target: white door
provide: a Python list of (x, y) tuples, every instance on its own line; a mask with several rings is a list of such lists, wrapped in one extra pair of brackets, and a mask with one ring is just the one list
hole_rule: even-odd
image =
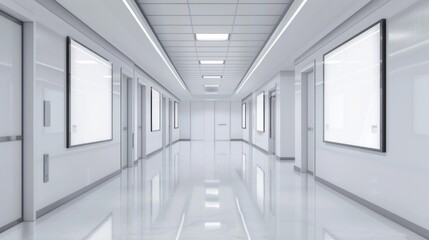
[(215, 102), (215, 140), (229, 140), (231, 139), (230, 134), (230, 102)]
[(1, 232), (22, 220), (22, 24), (2, 16), (0, 11), (0, 110), (0, 201), (0, 232)]
[(313, 71), (312, 71), (307, 74), (307, 164), (308, 172), (312, 174), (314, 173), (314, 150), (315, 146), (314, 139), (315, 135), (314, 126), (315, 107), (314, 109), (315, 92), (315, 88), (314, 75)]

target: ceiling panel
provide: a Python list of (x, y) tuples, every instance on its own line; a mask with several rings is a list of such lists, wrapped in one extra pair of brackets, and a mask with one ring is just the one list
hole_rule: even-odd
[(264, 4), (258, 3), (260, 4), (239, 4), (238, 8), (237, 9), (237, 15), (256, 15), (254, 16), (263, 15), (268, 16), (279, 15), (277, 16), (283, 15), (284, 12), (286, 8), (286, 4)]
[[(226, 94), (232, 94), (264, 45), (290, 5), (290, 0), (169, 0), (136, 0), (142, 12), (146, 17), (175, 67), (188, 87), (192, 94), (204, 94), (205, 90), (203, 83), (220, 84), (219, 93)], [(229, 41), (196, 41), (195, 33), (230, 33)], [(200, 65), (199, 60), (225, 60), (223, 65)], [(222, 75), (222, 79), (202, 79), (202, 75)]]
[(214, 4), (210, 4), (206, 3), (208, 4), (189, 4), (189, 7), (191, 15), (198, 15), (202, 16), (213, 15), (235, 15), (237, 4), (220, 4), (218, 3)]
[(187, 4), (142, 4), (140, 5), (144, 5), (143, 12), (146, 16), (156, 15), (167, 16), (174, 15), (172, 16), (183, 15), (189, 15), (189, 9)]

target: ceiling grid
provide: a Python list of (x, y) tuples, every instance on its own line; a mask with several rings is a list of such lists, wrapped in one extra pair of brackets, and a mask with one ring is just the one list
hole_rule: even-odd
[[(237, 87), (292, 3), (292, 0), (135, 0), (148, 21), (175, 67), (188, 87), (193, 96), (207, 94), (203, 84), (219, 85), (218, 95), (232, 95)], [(207, 34), (219, 34), (226, 33), (230, 34), (228, 41), (196, 41), (195, 37), (196, 33)], [(201, 65), (199, 60), (223, 60), (225, 64), (213, 65)], [(202, 75), (221, 75), (222, 79), (203, 79)]]

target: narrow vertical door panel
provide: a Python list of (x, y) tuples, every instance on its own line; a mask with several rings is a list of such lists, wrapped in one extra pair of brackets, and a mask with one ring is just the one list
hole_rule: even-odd
[(20, 24), (0, 15), (0, 113), (0, 211), (0, 231), (22, 219), (22, 27)]
[(215, 102), (215, 139), (218, 140), (230, 140), (230, 102)]
[(307, 148), (307, 153), (308, 165), (307, 167), (309, 172), (314, 172), (314, 136), (314, 89), (315, 85), (314, 78), (314, 74), (315, 73), (311, 72), (307, 75), (308, 84), (307, 85), (307, 98), (308, 96), (307, 103), (307, 141), (308, 139)]
[(191, 123), (190, 127), (191, 131), (191, 139), (194, 140), (204, 140), (205, 138), (205, 103), (203, 102), (191, 102), (191, 115), (190, 113), (191, 119)]

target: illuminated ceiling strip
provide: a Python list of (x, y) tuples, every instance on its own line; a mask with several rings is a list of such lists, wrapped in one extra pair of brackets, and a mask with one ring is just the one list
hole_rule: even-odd
[(182, 81), (176, 74), (172, 67), (171, 67), (169, 63), (164, 57), (162, 53), (157, 46), (150, 36), (146, 29), (145, 29), (143, 25), (135, 13), (132, 9), (130, 5), (128, 4), (127, 0), (122, 0), (125, 5), (139, 26), (145, 34), (148, 39), (159, 55), (163, 60), (169, 69), (177, 80), (184, 90), (187, 90), (182, 82)]
[(277, 36), (268, 49), (257, 63), (250, 73), (245, 79), (244, 81), (238, 89), (237, 88), (236, 94), (238, 94), (238, 93), (252, 75), (257, 68), (258, 68), (261, 63), (265, 58), (272, 48), (290, 25), (295, 18), (302, 9), (307, 2), (309, 0), (304, 0), (286, 24), (281, 31)]
[(245, 231), (247, 236), (248, 240), (251, 240), (250, 234), (249, 234), (246, 223), (244, 219), (244, 217), (242, 213), (238, 199), (239, 198), (236, 198), (236, 202), (238, 211), (240, 215), (243, 225)]

